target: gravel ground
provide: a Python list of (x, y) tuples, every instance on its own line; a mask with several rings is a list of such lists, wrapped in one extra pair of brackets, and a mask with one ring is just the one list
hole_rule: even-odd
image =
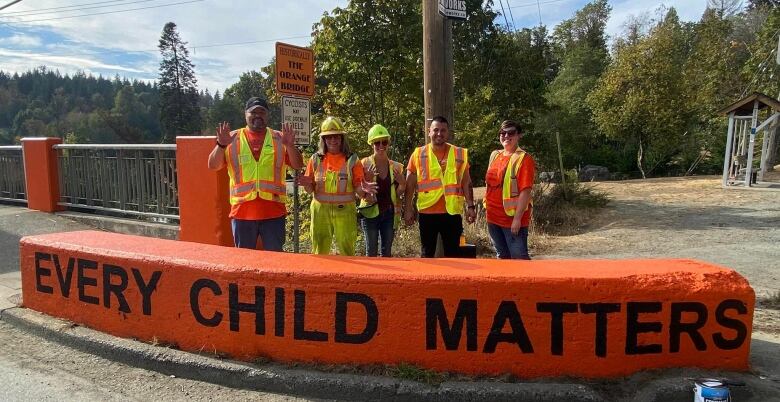
[(780, 334), (780, 254), (780, 191), (770, 190), (722, 189), (719, 176), (671, 178), (592, 183), (593, 188), (608, 194), (611, 203), (578, 235), (547, 238), (544, 255), (534, 256), (541, 259), (592, 258), (692, 258), (706, 261), (734, 269), (746, 277), (755, 290), (759, 304), (754, 321), (756, 330)]

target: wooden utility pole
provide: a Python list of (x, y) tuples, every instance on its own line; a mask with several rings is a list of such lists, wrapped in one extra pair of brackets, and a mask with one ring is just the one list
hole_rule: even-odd
[(438, 0), (422, 0), (423, 16), (423, 53), (424, 75), (424, 102), (426, 143), (428, 129), (431, 120), (434, 116), (441, 115), (448, 119), (450, 128), (454, 128), (454, 96), (453, 73), (452, 22), (449, 18), (444, 17), (438, 13)]

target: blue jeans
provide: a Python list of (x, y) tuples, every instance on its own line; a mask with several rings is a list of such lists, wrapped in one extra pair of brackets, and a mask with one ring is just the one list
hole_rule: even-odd
[(361, 218), (361, 225), (365, 239), (366, 255), (374, 257), (378, 255), (378, 243), (381, 243), (381, 257), (391, 257), (392, 253), (391, 249), (394, 235), (394, 210), (390, 209), (373, 218)]
[(282, 217), (262, 220), (248, 220), (232, 219), (231, 222), (235, 246), (241, 248), (255, 249), (258, 237), (262, 240), (262, 249), (268, 251), (283, 251), (286, 233), (286, 217)]
[(488, 229), (490, 238), (496, 250), (497, 258), (502, 259), (520, 259), (529, 260), (531, 259), (528, 253), (528, 227), (523, 227), (517, 235), (512, 234), (510, 228), (505, 228), (488, 222)]

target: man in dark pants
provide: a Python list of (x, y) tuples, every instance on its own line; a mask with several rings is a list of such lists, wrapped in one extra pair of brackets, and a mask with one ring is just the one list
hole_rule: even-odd
[(417, 190), (417, 208), (419, 212), (419, 223), (421, 243), (421, 257), (431, 258), (435, 256), (437, 237), (441, 234), (445, 257), (459, 257), (459, 239), (463, 232), (462, 216), (465, 212), (467, 223), (474, 223), (476, 216), (473, 194), (470, 184), (468, 150), (448, 143), (449, 135), (448, 121), (443, 116), (435, 116), (430, 126), (429, 133), (430, 143), (414, 150), (407, 167), (407, 181), (404, 220), (407, 225), (414, 224), (415, 212), (411, 203)]

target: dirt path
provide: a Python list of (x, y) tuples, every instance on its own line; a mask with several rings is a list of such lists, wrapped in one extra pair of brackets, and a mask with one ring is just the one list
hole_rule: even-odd
[(536, 257), (545, 259), (562, 258), (626, 258), (639, 257), (665, 258), (674, 257), (699, 259), (732, 268), (744, 275), (756, 291), (760, 308), (756, 312), (756, 329), (780, 334), (780, 305), (770, 309), (766, 304), (770, 297), (780, 292), (780, 191), (760, 191), (737, 189), (722, 190), (719, 176), (672, 178), (593, 183), (594, 188), (607, 193), (612, 201), (584, 230), (583, 234), (550, 238), (545, 254)]

